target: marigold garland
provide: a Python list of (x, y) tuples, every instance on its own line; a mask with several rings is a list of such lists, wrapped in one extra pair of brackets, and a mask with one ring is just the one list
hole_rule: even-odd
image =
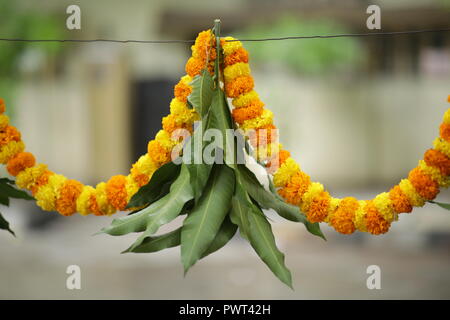
[[(309, 176), (301, 170), (299, 165), (291, 158), (289, 153), (280, 147), (272, 146), (275, 150), (275, 154), (260, 152), (267, 149), (267, 138), (255, 138), (250, 135), (249, 141), (255, 149), (259, 159), (266, 163), (266, 168), (269, 174), (273, 174), (273, 180), (278, 192), (287, 202), (297, 205), (306, 215), (310, 222), (327, 222), (339, 233), (350, 234), (357, 230), (378, 235), (388, 231), (391, 223), (398, 219), (398, 213), (411, 212), (413, 207), (424, 205), (426, 201), (434, 199), (439, 192), (439, 187), (449, 187), (450, 161), (450, 110), (448, 110), (440, 127), (440, 137), (434, 141), (434, 148), (426, 151), (423, 160), (419, 160), (419, 166), (410, 171), (407, 179), (403, 179), (398, 185), (393, 187), (390, 191), (377, 195), (373, 200), (359, 201), (353, 198), (337, 199), (332, 197), (324, 189), (323, 185), (317, 182), (311, 182)], [(267, 128), (275, 129), (272, 113), (263, 107), (263, 103), (254, 89), (254, 82), (250, 72), (248, 52), (243, 48), (242, 43), (231, 37), (226, 37), (221, 42), (224, 54), (224, 60), (225, 90), (228, 97), (233, 99), (232, 103), (234, 107), (232, 114), (234, 120), (245, 132), (261, 130)]]
[(161, 166), (169, 161), (171, 152), (178, 142), (171, 139), (171, 134), (175, 129), (183, 128), (192, 131), (193, 122), (199, 119), (195, 111), (187, 106), (187, 98), (192, 90), (190, 83), (206, 66), (213, 73), (216, 52), (213, 46), (214, 38), (211, 30), (200, 32), (192, 48), (192, 56), (186, 64), (187, 75), (182, 77), (174, 89), (174, 98), (170, 104), (170, 114), (162, 119), (163, 129), (159, 131), (154, 140), (150, 141), (148, 145), (148, 153), (140, 157), (138, 161), (133, 165), (128, 176), (119, 175), (112, 177), (107, 183), (101, 182), (94, 188), (52, 172), (43, 164), (37, 164), (34, 156), (28, 152), (24, 152), (25, 146), (21, 139), (20, 132), (14, 127), (9, 125), (9, 119), (4, 113), (6, 109), (4, 100), (0, 98), (0, 163), (6, 165), (9, 173), (16, 178), (16, 183), (19, 188), (30, 190), (36, 199), (38, 206), (47, 211), (57, 211), (66, 217), (78, 212), (82, 215), (110, 215), (119, 210), (124, 210), (132, 196), (144, 185), (148, 182), (154, 172)]
[[(433, 143), (434, 148), (427, 151), (417, 167), (410, 171), (408, 178), (402, 180), (388, 192), (381, 193), (372, 200), (360, 200), (350, 197), (343, 199), (332, 198), (320, 182), (312, 182), (310, 178), (291, 157), (289, 152), (283, 149), (276, 141), (275, 129), (272, 112), (265, 108), (254, 88), (254, 82), (249, 65), (249, 55), (240, 42), (230, 37), (222, 38), (224, 87), (227, 98), (232, 98), (233, 109), (232, 114), (234, 120), (249, 136), (249, 141), (255, 149), (257, 159), (265, 163), (268, 173), (273, 175), (273, 181), (278, 192), (286, 201), (299, 207), (311, 222), (327, 222), (337, 231), (344, 234), (351, 234), (357, 230), (377, 235), (388, 231), (391, 223), (398, 219), (398, 214), (412, 211), (413, 207), (424, 205), (426, 201), (434, 199), (439, 192), (439, 187), (448, 187), (450, 183), (450, 110), (446, 112), (439, 131), (440, 135)], [(196, 112), (187, 106), (187, 99), (192, 91), (191, 82), (206, 67), (212, 75), (217, 54), (214, 44), (214, 37), (211, 30), (200, 32), (192, 48), (192, 57), (186, 62), (186, 73), (174, 88), (174, 98), (170, 104), (170, 114), (162, 119), (162, 129), (148, 145), (148, 152), (133, 165), (128, 176), (114, 176), (107, 182), (101, 182), (94, 188), (52, 172), (43, 164), (37, 164), (33, 154), (24, 151), (25, 146), (21, 139), (21, 133), (14, 127), (9, 125), (9, 119), (5, 114), (5, 102), (0, 98), (0, 163), (5, 164), (9, 173), (16, 177), (17, 186), (31, 191), (40, 207), (48, 211), (56, 211), (68, 217), (78, 211), (82, 215), (109, 215), (126, 208), (128, 202), (141, 186), (145, 185), (157, 169), (170, 160), (171, 151), (179, 142), (171, 139), (171, 135), (176, 129), (183, 128), (192, 132), (192, 125), (199, 117)]]

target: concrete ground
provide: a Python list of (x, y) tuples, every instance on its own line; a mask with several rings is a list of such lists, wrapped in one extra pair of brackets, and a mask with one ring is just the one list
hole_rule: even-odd
[[(16, 228), (17, 239), (4, 232), (0, 232), (0, 299), (7, 299), (450, 299), (450, 250), (448, 245), (429, 246), (422, 236), (420, 229), (413, 227), (421, 224), (420, 215), (432, 214), (450, 222), (449, 212), (422, 209), (403, 218), (393, 226), (392, 232), (384, 236), (374, 237), (358, 234), (351, 236), (340, 236), (324, 225), (324, 231), (329, 238), (327, 242), (306, 233), (301, 225), (275, 219), (274, 230), (280, 247), (286, 255), (286, 263), (292, 272), (295, 290), (291, 290), (277, 280), (255, 254), (247, 243), (237, 237), (224, 248), (196, 264), (184, 278), (179, 256), (179, 247), (152, 254), (120, 254), (133, 240), (136, 236), (114, 237), (106, 235), (91, 235), (110, 223), (111, 218), (87, 217), (76, 216), (57, 219), (41, 231), (26, 231), (24, 215), (10, 211), (5, 214)], [(66, 289), (67, 267), (74, 264), (81, 266), (81, 290), (70, 290)], [(366, 285), (367, 275), (366, 270), (369, 265), (378, 265), (381, 269), (381, 290), (369, 290)], [(181, 222), (177, 220), (171, 227)]]

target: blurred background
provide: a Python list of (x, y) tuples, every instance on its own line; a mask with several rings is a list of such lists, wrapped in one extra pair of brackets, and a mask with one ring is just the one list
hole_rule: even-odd
[[(41, 212), (34, 204), (16, 201), (11, 209), (1, 209), (18, 235), (16, 239), (5, 232), (0, 233), (0, 298), (7, 299), (341, 299), (450, 299), (450, 213), (431, 204), (408, 214), (403, 214), (386, 235), (374, 236), (359, 233), (343, 237), (327, 226), (322, 226), (328, 242), (307, 234), (302, 226), (274, 218), (273, 228), (280, 247), (293, 274), (295, 291), (291, 291), (277, 280), (242, 239), (236, 237), (227, 247), (198, 263), (184, 279), (178, 248), (148, 255), (118, 254), (132, 242), (134, 237), (91, 236), (113, 219), (96, 216), (63, 218), (54, 213)], [(396, 36), (244, 43), (249, 52), (257, 90), (265, 104), (274, 112), (282, 142), (314, 180), (323, 182), (334, 196), (368, 199), (398, 183), (418, 161), (437, 135), (443, 113), (449, 106), (445, 99), (450, 93), (450, 33), (427, 33)], [(161, 117), (168, 113), (174, 85), (184, 73), (184, 63), (190, 55), (189, 46), (184, 44), (40, 43), (0, 42), (0, 94), (6, 101), (12, 121), (22, 132), (28, 149), (53, 170), (93, 185), (115, 174), (127, 174), (131, 164), (146, 151), (146, 144), (160, 128)], [(331, 1), (269, 0), (187, 1), (157, 0), (81, 0), (12, 1), (0, 0), (0, 37), (36, 39), (64, 38), (77, 39), (109, 38), (118, 39), (194, 39), (197, 33), (212, 26), (214, 18), (222, 18), (222, 35), (247, 38), (368, 32), (366, 8), (371, 4), (380, 5), (382, 31), (450, 28), (450, 0), (403, 1), (359, 0)], [(66, 290), (66, 267), (72, 264), (80, 265), (82, 273), (82, 290)], [(66, 30), (66, 8), (73, 3), (81, 7), (81, 30)], [(381, 269), (381, 290), (367, 290), (368, 265), (378, 265)], [(450, 203), (450, 194), (445, 189), (437, 200)], [(174, 228), (182, 222), (177, 220), (162, 231)]]

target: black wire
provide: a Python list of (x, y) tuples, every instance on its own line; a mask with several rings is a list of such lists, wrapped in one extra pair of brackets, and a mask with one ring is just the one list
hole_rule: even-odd
[(292, 36), (268, 38), (252, 39), (227, 40), (227, 42), (239, 41), (244, 42), (248, 42), (271, 41), (285, 40), (306, 39), (322, 39), (329, 38), (352, 37), (377, 36), (401, 35), (410, 34), (424, 33), (437, 32), (446, 32), (450, 31), (450, 27), (449, 29), (441, 29), (419, 30), (405, 31), (383, 32), (358, 33), (348, 34), (324, 35), (302, 36)]
[(121, 43), (130, 43), (149, 44), (172, 43), (185, 43), (187, 44), (196, 42), (193, 40), (126, 40), (104, 39), (90, 39), (86, 40), (68, 39), (32, 39), (10, 38), (0, 38), (0, 41), (17, 42), (60, 42), (65, 43), (63, 42), (82, 43), (102, 42)]
[[(357, 33), (349, 34), (322, 35), (302, 36), (293, 36), (277, 37), (253, 39), (240, 39), (226, 40), (226, 42), (236, 42), (234, 41), (249, 42), (278, 41), (283, 40), (313, 39), (339, 38), (344, 37), (354, 37), (377, 36), (403, 35), (408, 34), (428, 33), (435, 32), (446, 32), (450, 31), (450, 28), (446, 29), (439, 29), (417, 30), (404, 31), (382, 32)], [(195, 42), (195, 40), (126, 40), (104, 39), (90, 39), (86, 40), (74, 39), (33, 39), (11, 38), (0, 38), (0, 41), (9, 42), (41, 42), (82, 43), (105, 42), (126, 44), (127, 43), (150, 44), (170, 44), (179, 43), (190, 44)]]

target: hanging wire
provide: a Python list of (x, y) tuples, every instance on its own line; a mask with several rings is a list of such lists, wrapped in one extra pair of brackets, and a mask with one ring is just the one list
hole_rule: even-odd
[[(275, 41), (290, 40), (313, 39), (327, 39), (332, 38), (355, 37), (385, 36), (406, 35), (411, 34), (428, 33), (449, 32), (450, 28), (445, 29), (437, 29), (415, 30), (402, 31), (384, 32), (354, 33), (345, 34), (323, 35), (301, 36), (270, 37), (270, 38), (243, 39), (225, 40), (229, 42), (239, 41), (244, 42), (256, 42)], [(146, 44), (175, 44), (179, 43), (186, 44), (191, 44), (195, 42), (195, 40), (136, 40), (130, 39), (126, 40), (108, 39), (85, 39), (87, 40), (79, 39), (33, 39), (11, 38), (0, 38), (0, 41), (7, 42), (48, 42), (71, 43), (90, 43), (101, 42), (127, 44), (129, 43)]]

